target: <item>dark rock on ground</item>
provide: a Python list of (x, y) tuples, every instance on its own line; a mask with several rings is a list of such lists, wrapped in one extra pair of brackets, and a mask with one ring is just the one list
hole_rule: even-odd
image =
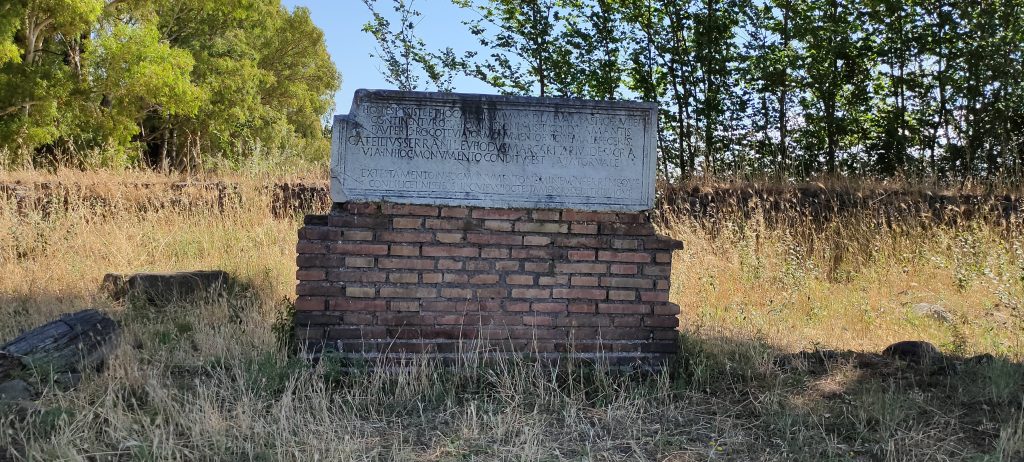
[(913, 364), (928, 364), (944, 358), (941, 352), (933, 345), (924, 341), (900, 341), (889, 346), (882, 351), (882, 355), (889, 358), (901, 360)]
[(176, 301), (201, 299), (205, 297), (211, 297), (221, 294), (230, 282), (229, 274), (223, 271), (215, 270), (213, 271), (196, 271), (169, 273), (141, 273), (129, 275), (111, 274), (105, 275), (100, 290), (116, 301), (126, 300), (141, 301), (151, 305), (165, 305)]
[(120, 328), (113, 319), (94, 309), (88, 309), (64, 315), (59, 319), (24, 333), (6, 344), (0, 346), (3, 356), (18, 358), (18, 364), (6, 363), (17, 368), (13, 370), (0, 370), (0, 377), (16, 373), (18, 369), (33, 368), (44, 368), (50, 374), (75, 373), (98, 368), (106, 359), (112, 349)]
[(0, 402), (14, 402), (32, 400), (35, 396), (35, 392), (31, 386), (26, 382), (19, 379), (15, 379), (0, 384)]

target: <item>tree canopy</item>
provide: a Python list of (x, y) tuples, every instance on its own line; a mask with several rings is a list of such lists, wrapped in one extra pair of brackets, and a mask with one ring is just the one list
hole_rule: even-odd
[[(471, 13), (464, 27), (480, 42), (470, 50), (432, 49), (416, 36), (411, 23), (403, 23), (407, 70), (414, 72), (421, 62), (424, 76), (474, 77), (507, 94), (617, 99), (624, 98), (658, 102), (661, 108), (659, 146), (661, 171), (666, 177), (685, 178), (696, 174), (771, 175), (790, 178), (829, 174), (842, 174), (958, 180), (968, 178), (1021, 179), (1024, 168), (1024, 1), (1010, 0), (450, 0)], [(387, 21), (366, 26), (380, 42), (400, 36), (386, 33)], [(391, 0), (406, 18), (419, 15), (406, 0)]]
[(305, 7), (289, 11), (276, 0), (9, 0), (0, 5), (0, 155), (7, 165), (54, 164), (82, 166), (139, 164), (166, 169), (191, 170), (215, 160), (234, 166), (272, 155), (326, 155), (323, 118), (330, 110), (341, 79), (327, 52), (322, 32), (314, 25)]

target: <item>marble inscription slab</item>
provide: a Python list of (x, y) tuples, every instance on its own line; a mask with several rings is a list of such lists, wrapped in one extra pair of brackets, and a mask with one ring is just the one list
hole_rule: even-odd
[(601, 211), (641, 211), (653, 207), (655, 180), (657, 105), (650, 103), (371, 90), (357, 90), (350, 113), (334, 117), (331, 168), (331, 191), (334, 202), (384, 200), (398, 203), (503, 207), (561, 208)]

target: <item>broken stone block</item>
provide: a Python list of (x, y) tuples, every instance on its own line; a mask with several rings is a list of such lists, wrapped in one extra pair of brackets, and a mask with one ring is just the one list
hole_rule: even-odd
[(199, 299), (214, 297), (224, 292), (231, 278), (225, 271), (215, 270), (213, 271), (196, 271), (165, 273), (139, 273), (130, 275), (112, 274), (105, 275), (100, 290), (116, 301), (133, 300), (152, 305), (164, 305), (179, 301), (193, 301)]

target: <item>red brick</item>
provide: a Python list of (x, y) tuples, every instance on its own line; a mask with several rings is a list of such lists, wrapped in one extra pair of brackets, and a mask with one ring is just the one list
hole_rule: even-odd
[(294, 305), (295, 309), (299, 311), (322, 311), (326, 309), (326, 298), (320, 297), (298, 296)]
[(667, 302), (669, 299), (668, 293), (665, 291), (641, 291), (640, 294), (641, 300), (645, 302)]
[(607, 247), (607, 239), (600, 237), (576, 236), (559, 236), (554, 239), (554, 245), (561, 247), (597, 248), (598, 249)]
[(557, 288), (552, 291), (553, 298), (578, 299), (603, 300), (607, 298), (607, 291), (603, 289), (571, 289)]
[(545, 273), (550, 273), (553, 269), (553, 262), (545, 262), (541, 263), (537, 262), (526, 262), (524, 265), (526, 271), (530, 272)]
[(635, 224), (613, 223), (606, 223), (599, 226), (599, 230), (600, 234), (621, 236), (650, 236), (656, 234), (652, 224)]
[(467, 261), (465, 265), (465, 269), (469, 271), (491, 271), (491, 262), (487, 261)]
[(446, 244), (452, 244), (461, 243), (465, 241), (465, 236), (462, 232), (456, 233), (451, 233), (437, 232), (436, 235), (436, 240), (441, 243)]
[(326, 279), (326, 271), (322, 270), (307, 270), (301, 269), (296, 272), (296, 278), (301, 281), (321, 281)]
[(361, 241), (373, 241), (373, 231), (347, 230), (347, 229), (343, 231), (343, 236), (344, 240)]
[(483, 229), (494, 231), (503, 232), (511, 232), (513, 228), (512, 222), (508, 221), (498, 220), (486, 220), (483, 224)]
[(534, 276), (528, 275), (511, 274), (506, 276), (506, 283), (513, 285), (534, 285)]
[(422, 323), (422, 316), (420, 313), (408, 312), (392, 312), (388, 313), (381, 313), (378, 317), (378, 324), (386, 326), (416, 326)]
[(531, 246), (544, 246), (548, 245), (552, 243), (552, 239), (548, 237), (544, 236), (524, 236), (524, 245)]
[(435, 217), (439, 215), (439, 208), (435, 206), (400, 204), (385, 203), (382, 209), (382, 213), (389, 215), (404, 215), (427, 216), (431, 216)]
[(381, 258), (378, 263), (378, 267), (384, 269), (415, 269), (419, 270), (434, 269), (435, 264), (435, 260), (431, 259), (413, 259), (391, 258)]
[(562, 213), (562, 219), (566, 221), (585, 222), (617, 222), (619, 219), (617, 213), (603, 212), (589, 212), (568, 210)]
[(551, 298), (552, 290), (550, 289), (527, 289), (515, 288), (511, 290), (512, 294), (512, 298)]
[(638, 265), (628, 264), (611, 264), (610, 267), (609, 272), (613, 274), (634, 275), (638, 274), (639, 270)]
[(571, 276), (571, 286), (586, 286), (593, 287), (599, 285), (599, 278), (590, 276)]
[(345, 266), (351, 268), (369, 268), (374, 267), (375, 263), (375, 259), (371, 257), (349, 257), (345, 259)]
[(507, 308), (508, 311), (516, 312), (520, 312), (529, 311), (530, 309), (531, 302), (526, 301), (524, 302), (512, 302), (508, 303)]
[(387, 272), (369, 271), (331, 271), (327, 274), (329, 281), (346, 282), (384, 282), (387, 277)]
[(420, 218), (397, 217), (393, 219), (393, 228), (398, 229), (417, 229), (423, 227), (423, 220), (424, 219)]
[[(589, 316), (567, 316), (558, 320), (558, 325), (562, 327), (571, 327), (575, 328), (584, 327), (600, 327), (611, 326), (612, 322), (610, 316), (593, 315)], [(569, 337), (579, 341), (597, 339), (597, 333), (592, 330), (571, 329), (568, 333)]]
[(482, 275), (477, 275), (471, 278), (469, 281), (470, 284), (476, 284), (480, 285), (495, 284), (499, 281), (499, 277), (494, 274), (480, 274)]
[(567, 285), (569, 282), (569, 276), (565, 275), (561, 275), (557, 276), (540, 276), (538, 279), (538, 285), (544, 286), (563, 285)]
[(649, 314), (651, 311), (651, 306), (644, 304), (614, 304), (602, 303), (598, 305), (598, 312), (604, 314)]
[(418, 273), (390, 273), (388, 276), (389, 281), (393, 283), (414, 284), (418, 283)]
[(645, 265), (644, 270), (644, 275), (655, 276), (671, 276), (671, 266), (667, 265)]
[(422, 273), (422, 284), (437, 284), (442, 282), (442, 273)]
[(463, 230), (466, 226), (465, 220), (451, 219), (425, 219), (425, 228), (435, 230)]
[(641, 323), (641, 316), (617, 316), (612, 318), (613, 326), (618, 327), (640, 327)]
[(386, 287), (380, 289), (380, 297), (389, 298), (432, 298), (437, 297), (437, 290), (432, 288), (402, 287), (403, 288)]
[(635, 301), (637, 295), (636, 291), (624, 290), (609, 290), (609, 300), (620, 301)]
[(679, 319), (675, 316), (646, 316), (643, 321), (644, 326), (649, 327), (676, 328), (679, 324)]
[(343, 318), (345, 324), (350, 325), (371, 325), (375, 323), (375, 319), (374, 315), (356, 312), (345, 313), (345, 315)]
[(536, 312), (551, 313), (558, 313), (567, 312), (568, 308), (568, 304), (564, 302), (532, 302), (531, 307), (532, 311)]
[(342, 239), (342, 230), (328, 227), (316, 226), (305, 226), (300, 229), (298, 235), (300, 240), (320, 240), (333, 241)]
[(670, 286), (670, 282), (667, 280), (658, 280), (655, 285), (655, 289), (662, 290), (669, 290)]
[(536, 220), (553, 221), (557, 221), (561, 219), (561, 212), (558, 210), (533, 210), (531, 213), (531, 218)]
[(668, 315), (675, 316), (680, 313), (680, 309), (678, 305), (671, 303), (663, 303), (654, 305), (653, 310), (653, 314), (658, 315)]
[(499, 245), (522, 245), (523, 237), (514, 235), (502, 234), (474, 233), (469, 233), (467, 236), (467, 241), (476, 244)]
[(353, 298), (373, 298), (376, 293), (375, 289), (372, 287), (345, 287), (345, 296)]
[(570, 313), (596, 313), (596, 303), (592, 302), (578, 301), (569, 302), (568, 309)]
[(482, 289), (476, 289), (477, 297), (482, 298), (506, 298), (508, 295), (508, 289), (504, 288), (482, 288)]
[(515, 222), (515, 232), (547, 233), (568, 233), (569, 229), (568, 224), (564, 223), (536, 222)]
[(444, 259), (440, 259), (437, 263), (437, 269), (442, 270), (458, 270), (463, 268), (464, 263), (456, 260)]
[(434, 233), (418, 231), (384, 231), (379, 233), (380, 239), (381, 241), (385, 241), (405, 243), (423, 243), (433, 241)]
[(576, 234), (598, 234), (598, 226), (595, 224), (572, 223), (570, 227), (571, 233)]
[(443, 246), (423, 246), (422, 251), (423, 256), (436, 257), (440, 256), (449, 257), (478, 257), (480, 253), (480, 249), (476, 247), (465, 247)]
[(355, 214), (376, 214), (380, 209), (377, 203), (371, 202), (346, 202), (343, 207), (345, 211)]
[(561, 258), (562, 251), (560, 249), (532, 247), (533, 248), (516, 248), (511, 251), (511, 257), (519, 259), (557, 259)]
[(656, 254), (655, 262), (660, 263), (671, 263), (672, 257), (672, 252), (660, 252)]
[(469, 281), (469, 277), (465, 274), (445, 273), (442, 280), (446, 283), (459, 284), (464, 284)]
[(324, 282), (320, 283), (314, 282), (302, 282), (296, 286), (296, 294), (302, 296), (341, 296), (344, 292), (344, 288), (339, 286), (334, 286)]
[(659, 329), (652, 332), (652, 339), (657, 340), (670, 340), (674, 343), (678, 341), (680, 336), (680, 333), (673, 330), (665, 330)]
[(329, 299), (330, 310), (339, 311), (384, 311), (387, 307), (387, 302), (383, 300), (363, 299), (341, 298)]
[(554, 325), (554, 319), (548, 316), (523, 316), (523, 324), (529, 326), (550, 326)]
[(525, 217), (527, 212), (523, 210), (505, 209), (474, 209), (472, 212), (472, 218), (488, 219), (511, 220), (517, 220)]
[(508, 258), (510, 253), (508, 248), (483, 248), (481, 251), (481, 258)]
[(353, 244), (342, 243), (338, 244), (332, 244), (330, 251), (335, 254), (360, 255), (387, 255), (388, 251), (388, 246), (385, 244)]
[(596, 252), (593, 250), (576, 250), (568, 252), (568, 259), (572, 261), (591, 261), (595, 260), (596, 256)]
[(625, 240), (617, 240), (619, 239), (611, 241), (611, 247), (615, 249), (632, 250), (636, 250), (640, 249), (640, 243), (641, 241), (633, 239)]
[(385, 229), (390, 228), (390, 219), (383, 216), (363, 216), (341, 215), (330, 215), (329, 220), (330, 226), (334, 227), (349, 228), (376, 229)]
[(445, 217), (462, 218), (467, 217), (469, 213), (469, 209), (464, 207), (443, 207), (440, 211), (440, 216)]
[(323, 242), (299, 241), (296, 246), (296, 252), (302, 254), (322, 254), (327, 253), (328, 245)]
[(601, 285), (606, 287), (629, 288), (649, 289), (653, 287), (653, 281), (648, 279), (630, 278), (623, 278), (603, 277), (601, 280)]
[(408, 245), (392, 244), (390, 247), (390, 255), (397, 256), (420, 256), (420, 249), (419, 245)]
[(472, 298), (474, 292), (470, 289), (450, 288), (442, 288), (441, 291), (441, 296), (445, 298), (462, 298), (467, 299)]
[(559, 273), (589, 273), (593, 274), (600, 273), (606, 273), (608, 268), (608, 264), (598, 263), (576, 263), (572, 264), (564, 263), (559, 263), (555, 265), (555, 271)]
[(296, 265), (301, 268), (324, 267), (330, 268), (331, 267), (340, 266), (341, 262), (344, 261), (344, 257), (332, 255), (312, 254), (299, 254), (296, 258)]
[(598, 251), (598, 259), (602, 261), (607, 261), (633, 263), (647, 263), (651, 261), (651, 255), (647, 253), (637, 252), (624, 252), (602, 251)]

